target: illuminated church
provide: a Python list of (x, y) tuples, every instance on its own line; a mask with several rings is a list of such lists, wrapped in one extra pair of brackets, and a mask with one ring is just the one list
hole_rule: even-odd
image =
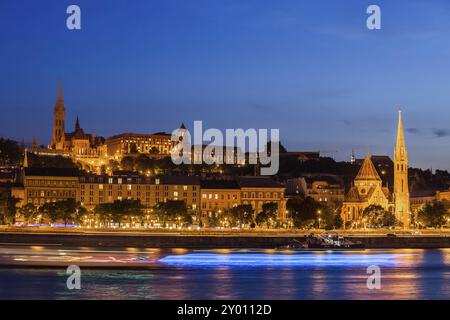
[(55, 150), (59, 150), (69, 154), (70, 156), (80, 158), (94, 158), (102, 156), (106, 149), (104, 145), (105, 141), (103, 137), (96, 136), (92, 134), (88, 134), (81, 128), (78, 117), (77, 117), (74, 130), (73, 132), (65, 132), (65, 117), (66, 113), (62, 93), (62, 85), (60, 81), (58, 92), (58, 97), (54, 109), (54, 117), (52, 138), (50, 148)]
[(395, 214), (396, 219), (406, 227), (410, 225), (410, 206), (408, 184), (408, 157), (404, 137), (401, 111), (399, 109), (396, 145), (394, 153), (394, 193), (390, 192), (387, 186), (382, 186), (382, 181), (371, 160), (369, 154), (367, 154), (353, 183), (345, 198), (342, 209), (342, 217), (345, 222), (359, 223), (362, 219), (364, 209), (371, 205), (379, 205), (386, 210)]

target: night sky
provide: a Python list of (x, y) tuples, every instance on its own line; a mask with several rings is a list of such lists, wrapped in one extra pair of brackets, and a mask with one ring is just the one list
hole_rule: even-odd
[[(330, 155), (339, 160), (349, 160), (352, 147), (360, 158), (364, 155), (367, 144), (372, 154), (393, 154), (398, 105), (402, 107), (411, 166), (450, 169), (450, 1), (400, 0), (391, 1), (337, 0), (182, 0), (139, 1), (111, 0), (42, 0), (38, 1), (0, 0), (0, 136), (29, 141), (35, 136), (40, 144), (48, 144), (51, 136), (53, 107), (57, 96), (58, 80), (62, 80), (67, 117), (66, 128), (72, 131), (77, 114), (85, 131), (105, 136), (126, 132), (150, 133), (160, 131), (170, 132), (183, 122), (191, 129), (194, 120), (203, 120), (205, 128), (279, 128), (282, 142), (290, 150), (338, 150)], [(372, 32), (366, 28), (366, 9), (369, 4), (379, 4), (382, 11), (382, 30)], [(69, 31), (66, 27), (66, 7), (71, 4), (80, 5), (82, 12), (82, 31)]]

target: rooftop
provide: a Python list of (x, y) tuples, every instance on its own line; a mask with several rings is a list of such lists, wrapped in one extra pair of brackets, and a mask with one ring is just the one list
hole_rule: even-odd
[(25, 176), (40, 176), (61, 177), (78, 177), (80, 174), (79, 170), (75, 168), (47, 168), (27, 167), (29, 168), (24, 168), (25, 174)]

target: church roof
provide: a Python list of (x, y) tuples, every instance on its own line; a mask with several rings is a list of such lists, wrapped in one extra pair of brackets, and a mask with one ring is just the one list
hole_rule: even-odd
[(375, 180), (379, 181), (381, 180), (371, 160), (369, 155), (367, 155), (361, 166), (361, 167), (355, 179), (356, 180)]
[(351, 187), (345, 198), (345, 201), (348, 202), (360, 202), (364, 201), (364, 199), (359, 193), (357, 188), (355, 187)]

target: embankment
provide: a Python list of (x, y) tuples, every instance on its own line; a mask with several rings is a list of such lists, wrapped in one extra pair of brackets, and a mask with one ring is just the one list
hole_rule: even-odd
[[(81, 247), (119, 247), (150, 248), (275, 248), (281, 245), (292, 243), (294, 239), (302, 242), (306, 236), (297, 234), (249, 234), (229, 233), (225, 234), (177, 233), (128, 233), (114, 232), (106, 233), (82, 232), (67, 233), (60, 232), (56, 233), (46, 232), (0, 232), (0, 245), (47, 245)], [(348, 235), (349, 240), (360, 241), (365, 244), (367, 248), (450, 248), (450, 235), (425, 235), (415, 236), (403, 235), (395, 237), (390, 237), (382, 235)]]

